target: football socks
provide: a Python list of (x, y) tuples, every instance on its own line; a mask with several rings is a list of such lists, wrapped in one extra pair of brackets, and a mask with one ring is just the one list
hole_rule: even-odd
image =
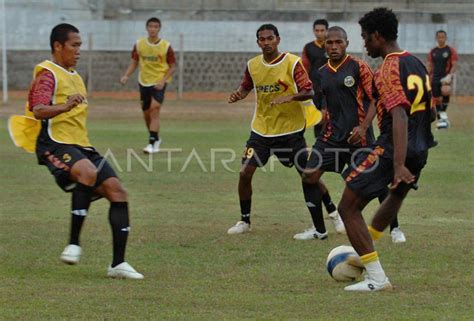
[(250, 224), (250, 220), (251, 204), (251, 199), (249, 200), (242, 200), (240, 201), (241, 217), (241, 221), (243, 221), (249, 224)]
[(326, 193), (322, 195), (322, 200), (325, 207), (328, 213), (332, 213), (332, 212), (336, 211), (336, 207), (332, 201), (331, 197), (328, 190), (327, 192), (326, 192)]
[(69, 244), (79, 245), (79, 238), (81, 230), (91, 202), (91, 197), (93, 192), (92, 187), (87, 186), (77, 182), (76, 188), (72, 191), (71, 218), (71, 224), (70, 237)]
[(325, 233), (326, 231), (325, 225), (323, 217), (322, 208), (321, 192), (317, 184), (312, 184), (302, 183), (305, 200), (307, 206), (312, 218), (314, 226), (319, 233)]
[(159, 140), (159, 137), (157, 132), (151, 131), (149, 133), (149, 144), (153, 145), (155, 142)]
[(113, 243), (113, 258), (112, 267), (114, 267), (123, 262), (124, 262), (125, 252), (129, 229), (130, 229), (129, 224), (128, 202), (111, 202), (109, 212), (109, 221), (112, 229)]

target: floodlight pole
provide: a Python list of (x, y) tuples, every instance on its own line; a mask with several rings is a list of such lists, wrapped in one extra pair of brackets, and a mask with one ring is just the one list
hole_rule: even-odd
[(2, 69), (3, 91), (3, 103), (7, 103), (8, 101), (8, 88), (7, 67), (7, 58), (6, 37), (7, 33), (6, 32), (6, 27), (5, 0), (1, 0), (1, 11), (2, 31)]

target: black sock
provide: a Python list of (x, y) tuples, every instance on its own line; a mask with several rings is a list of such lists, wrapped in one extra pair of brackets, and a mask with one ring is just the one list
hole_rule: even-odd
[(396, 218), (391, 222), (390, 226), (390, 230), (391, 232), (394, 228), (398, 228), (399, 226), (398, 217), (394, 217)]
[(247, 200), (242, 200), (240, 201), (241, 215), (241, 221), (243, 221), (249, 224), (250, 224), (251, 203), (251, 199)]
[(93, 191), (91, 187), (84, 185), (78, 182), (76, 186), (72, 193), (71, 218), (71, 224), (70, 237), (69, 244), (79, 245), (79, 238), (81, 230), (91, 202), (91, 198)]
[(307, 207), (310, 212), (313, 222), (313, 223), (318, 233), (325, 233), (326, 231), (325, 225), (323, 217), (322, 208), (321, 192), (319, 188), (316, 184), (312, 184), (302, 183), (305, 200)]
[(149, 144), (155, 144), (153, 143), (159, 140), (159, 138), (158, 133), (153, 131), (149, 131)]
[(446, 112), (448, 105), (447, 103), (443, 103), (441, 106), (441, 110), (445, 112)]
[(440, 118), (440, 112), (444, 110), (442, 110), (442, 105), (438, 104), (436, 105), (437, 117), (439, 120)]
[(109, 215), (109, 221), (112, 229), (113, 243), (113, 257), (112, 268), (119, 264), (125, 261), (125, 252), (129, 229), (130, 229), (129, 224), (128, 202), (113, 202), (110, 204)]
[(335, 211), (336, 211), (336, 207), (332, 201), (331, 197), (329, 193), (329, 191), (326, 192), (326, 193), (322, 195), (322, 202), (323, 202), (326, 209), (328, 213), (329, 214)]

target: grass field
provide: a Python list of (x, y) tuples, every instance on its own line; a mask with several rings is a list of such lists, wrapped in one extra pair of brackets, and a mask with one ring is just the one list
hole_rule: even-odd
[[(394, 245), (387, 234), (377, 245), (383, 265), (395, 288), (391, 293), (354, 294), (343, 292), (344, 284), (333, 281), (325, 270), (325, 259), (331, 248), (349, 242), (345, 236), (335, 235), (328, 221), (329, 241), (294, 242), (292, 235), (308, 227), (310, 219), (304, 203), (299, 179), (295, 170), (285, 168), (276, 163), (274, 171), (259, 172), (255, 175), (253, 206), (253, 232), (242, 236), (228, 236), (225, 231), (240, 218), (236, 189), (240, 156), (247, 138), (253, 106), (250, 101), (230, 107), (223, 101), (166, 101), (162, 117), (162, 148), (183, 150), (171, 154), (169, 163), (167, 154), (161, 153), (154, 157), (148, 170), (132, 157), (127, 171), (127, 149), (136, 151), (148, 167), (148, 158), (140, 154), (147, 138), (137, 101), (96, 98), (92, 103), (89, 126), (91, 140), (102, 153), (111, 151), (122, 171), (118, 173), (129, 193), (132, 227), (126, 259), (146, 276), (144, 281), (111, 280), (106, 278), (106, 270), (111, 258), (111, 234), (107, 220), (107, 201), (93, 203), (82, 234), (83, 258), (78, 266), (66, 266), (59, 261), (59, 255), (66, 244), (69, 227), (69, 195), (62, 193), (45, 167), (37, 165), (35, 157), (12, 146), (6, 130), (6, 118), (13, 113), (21, 113), (23, 101), (17, 99), (0, 109), (1, 170), (0, 175), (1, 222), (0, 235), (0, 320), (235, 320), (240, 319), (263, 320), (472, 320), (474, 315), (473, 300), (473, 214), (474, 204), (473, 105), (459, 103), (450, 105), (451, 129), (435, 133), (439, 146), (432, 151), (416, 192), (410, 194), (401, 211), (399, 220), (407, 236), (407, 243)], [(336, 174), (326, 174), (325, 179), (335, 201), (339, 200), (344, 184)], [(235, 151), (235, 160), (228, 163), (231, 172), (219, 162), (232, 156), (230, 151)], [(216, 165), (213, 170), (211, 149), (230, 149), (215, 154)], [(364, 214), (369, 220), (377, 204), (370, 204)], [(313, 143), (312, 133), (307, 133), (308, 142)]]

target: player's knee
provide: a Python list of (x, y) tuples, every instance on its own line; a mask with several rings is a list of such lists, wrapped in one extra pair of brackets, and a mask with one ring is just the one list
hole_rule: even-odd
[(161, 106), (161, 104), (155, 101), (154, 100), (151, 104), (149, 109), (150, 113), (154, 114), (155, 113), (159, 113)]
[(318, 183), (318, 179), (316, 175), (314, 175), (314, 173), (303, 172), (301, 176), (302, 176), (302, 179), (303, 183), (310, 184), (316, 184)]
[(126, 202), (128, 197), (128, 193), (127, 192), (123, 186), (117, 178), (113, 177), (103, 183), (103, 187), (105, 191), (105, 194), (108, 200), (112, 202)]
[(78, 182), (84, 185), (88, 186), (92, 186), (96, 183), (97, 177), (97, 172), (95, 168), (87, 168), (80, 171), (78, 177)]
[(241, 181), (246, 183), (250, 183), (253, 175), (253, 172), (249, 170), (245, 169), (242, 169), (240, 172), (240, 179)]
[(120, 184), (121, 183), (117, 184), (112, 191), (113, 197), (113, 201), (118, 202), (126, 202), (128, 197), (128, 194), (124, 187)]

